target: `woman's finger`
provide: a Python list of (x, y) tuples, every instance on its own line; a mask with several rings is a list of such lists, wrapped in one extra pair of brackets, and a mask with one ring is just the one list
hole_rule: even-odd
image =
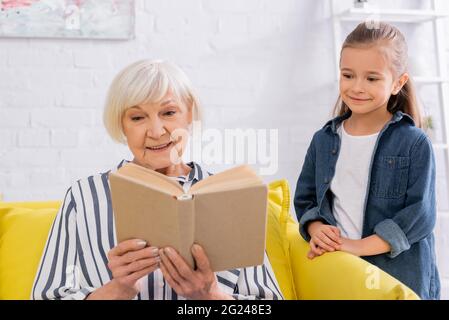
[(152, 257), (157, 257), (159, 256), (159, 252), (158, 248), (154, 247), (146, 247), (148, 248), (140, 249), (142, 250), (128, 252), (120, 257), (117, 258), (120, 262), (124, 264), (128, 264), (138, 260), (145, 259)]
[(181, 256), (177, 253), (175, 249), (167, 247), (163, 251), (166, 256), (171, 262), (174, 267), (175, 267), (179, 274), (183, 279), (191, 279), (193, 276), (193, 271), (190, 266), (186, 263), (182, 256)]
[(211, 269), (209, 260), (206, 253), (203, 248), (199, 245), (195, 243), (192, 247), (191, 251), (196, 263), (196, 265), (199, 271), (204, 272), (212, 272)]
[(160, 258), (158, 257), (154, 257), (156, 258), (150, 258), (138, 260), (133, 262), (129, 264), (118, 267), (113, 270), (113, 274), (114, 278), (124, 277), (136, 272), (138, 272), (142, 270), (158, 264), (160, 262)]
[(160, 267), (158, 262), (158, 264), (155, 264), (149, 267), (133, 273), (125, 277), (124, 280), (125, 282), (131, 284), (129, 285), (134, 285), (138, 280), (150, 274), (156, 270)]
[(108, 264), (108, 267), (111, 271), (117, 268), (125, 266), (135, 261), (146, 259), (150, 257), (158, 257), (159, 255), (158, 249), (154, 247), (150, 247), (136, 251), (131, 251), (121, 256), (117, 256), (110, 260)]
[(137, 272), (155, 265), (157, 265), (161, 262), (160, 257), (154, 257), (156, 258), (151, 258), (138, 260), (131, 263), (124, 268), (127, 273), (130, 274)]
[(161, 271), (165, 280), (166, 280), (171, 288), (173, 288), (178, 295), (183, 295), (181, 284), (179, 283), (174, 279), (173, 278), (163, 263), (161, 263), (160, 268)]
[(186, 281), (179, 273), (177, 269), (165, 253), (163, 249), (159, 250), (159, 251), (161, 259), (161, 265), (162, 263), (165, 269), (176, 282), (181, 284)]
[(132, 240), (127, 240), (120, 243), (109, 251), (108, 254), (108, 259), (110, 260), (116, 257), (117, 257), (121, 256), (130, 251), (135, 251), (140, 250), (146, 247), (147, 243), (143, 240), (138, 239), (134, 239)]

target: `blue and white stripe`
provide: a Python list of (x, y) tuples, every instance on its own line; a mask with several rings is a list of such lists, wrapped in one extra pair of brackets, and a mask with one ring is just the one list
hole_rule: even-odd
[[(78, 181), (68, 189), (63, 203), (51, 228), (49, 235), (32, 289), (31, 299), (85, 299), (87, 295), (111, 280), (112, 276), (107, 266), (107, 252), (117, 244), (108, 176), (109, 172), (92, 176)], [(225, 292), (237, 299), (283, 299), (267, 256), (263, 265), (220, 272), (216, 273), (219, 286)], [(180, 300), (185, 298), (177, 295), (164, 279), (160, 269), (139, 280), (140, 293), (134, 298), (140, 300)], [(188, 176), (175, 179), (186, 188), (206, 177), (211, 174), (203, 169), (197, 164), (192, 162), (188, 164), (192, 169)], [(122, 160), (117, 169), (128, 161)]]

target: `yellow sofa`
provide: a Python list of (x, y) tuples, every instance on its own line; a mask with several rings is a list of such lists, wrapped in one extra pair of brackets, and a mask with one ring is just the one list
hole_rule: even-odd
[[(309, 246), (299, 235), (297, 222), (289, 215), (290, 195), (287, 180), (275, 181), (269, 185), (269, 192), (267, 234), (267, 252), (285, 299), (419, 299), (415, 293), (397, 280), (362, 259), (343, 252), (328, 253), (311, 261), (305, 257)], [(28, 299), (34, 278), (50, 227), (61, 202), (28, 202), (16, 203), (0, 202), (0, 299)]]

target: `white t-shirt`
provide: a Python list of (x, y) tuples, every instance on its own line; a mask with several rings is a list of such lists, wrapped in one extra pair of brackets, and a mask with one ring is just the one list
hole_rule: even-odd
[(379, 133), (366, 136), (350, 136), (344, 129), (344, 122), (338, 129), (341, 141), (340, 151), (336, 166), (335, 174), (330, 186), (330, 189), (334, 195), (333, 208), (333, 213), (342, 236), (351, 239), (361, 239), (363, 229), (364, 207), (367, 191), (369, 171), (372, 157), (374, 149)]

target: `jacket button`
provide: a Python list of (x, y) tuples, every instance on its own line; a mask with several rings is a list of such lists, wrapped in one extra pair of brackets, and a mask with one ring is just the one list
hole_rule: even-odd
[(336, 155), (337, 154), (337, 150), (335, 149), (333, 149), (332, 152), (333, 155)]
[(327, 178), (325, 178), (324, 183), (327, 184), (329, 183), (329, 179)]

